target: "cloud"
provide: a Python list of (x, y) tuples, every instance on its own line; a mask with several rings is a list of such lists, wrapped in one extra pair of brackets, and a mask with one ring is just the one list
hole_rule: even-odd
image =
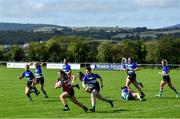
[(154, 22), (164, 21), (167, 19), (172, 19), (178, 21), (180, 18), (179, 16), (180, 0), (0, 0), (0, 22), (4, 22), (8, 21), (15, 22), (46, 23), (58, 24), (63, 25), (91, 25), (112, 25), (125, 24), (129, 25), (129, 23), (135, 24), (140, 23), (150, 22)]
[(59, 1), (53, 1), (48, 3), (50, 6), (53, 5), (53, 8), (61, 10), (65, 12), (96, 12), (94, 11), (99, 12), (108, 12), (122, 10), (126, 11), (127, 9), (127, 11), (133, 9), (131, 8), (130, 8), (128, 4), (127, 5), (128, 1), (132, 1), (130, 0), (123, 0), (119, 1), (115, 0), (75, 0), (77, 1), (71, 0), (61, 0)]
[(8, 17), (32, 17), (37, 14), (38, 16), (38, 12), (42, 10), (40, 9), (44, 9), (44, 3), (42, 2), (34, 2), (30, 0), (0, 0), (1, 2), (0, 6), (2, 10), (1, 12), (1, 16)]
[(136, 8), (133, 3), (132, 0), (119, 0), (121, 1), (115, 0), (70, 0), (50, 0), (52, 1), (44, 0), (0, 0), (1, 2), (2, 15), (5, 16), (34, 16), (32, 17), (37, 16), (37, 17), (44, 16), (51, 16), (59, 14), (69, 13), (76, 14), (99, 14), (124, 12), (134, 11), (137, 9)]
[(137, 12), (143, 8), (151, 9), (152, 8), (169, 8), (180, 7), (180, 0), (0, 0), (1, 13), (1, 17), (34, 17), (32, 18), (39, 17), (45, 17), (43, 18), (50, 17), (55, 17), (74, 14), (75, 15), (82, 15), (87, 14), (91, 15), (112, 14), (118, 14), (132, 12), (134, 13)]
[(135, 1), (139, 7), (146, 8), (161, 8), (159, 9), (164, 8), (176, 8), (180, 7), (180, 0), (135, 0)]

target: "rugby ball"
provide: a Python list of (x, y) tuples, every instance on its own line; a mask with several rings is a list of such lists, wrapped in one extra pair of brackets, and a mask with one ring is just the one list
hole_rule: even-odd
[(61, 86), (61, 81), (58, 81), (57, 83), (56, 81), (55, 88), (61, 88), (62, 84)]

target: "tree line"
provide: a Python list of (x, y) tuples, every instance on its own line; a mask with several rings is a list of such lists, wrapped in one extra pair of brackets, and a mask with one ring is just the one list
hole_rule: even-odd
[(114, 43), (110, 41), (106, 41), (96, 42), (91, 39), (86, 37), (70, 36), (59, 36), (52, 38), (47, 41), (43, 42), (31, 42), (28, 46), (23, 48), (18, 45), (13, 45), (9, 48), (5, 48), (2, 46), (0, 46), (0, 61), (28, 61), (51, 62), (62, 62), (63, 58), (68, 58), (72, 62), (92, 62), (115, 63), (120, 63), (123, 56), (124, 57), (131, 57), (135, 59), (139, 63), (159, 63), (163, 59), (168, 59), (169, 63), (176, 64), (180, 64), (180, 38), (174, 39), (170, 37), (164, 37), (159, 40), (155, 40), (146, 42), (139, 40), (131, 41), (133, 40), (125, 40), (120, 43)]

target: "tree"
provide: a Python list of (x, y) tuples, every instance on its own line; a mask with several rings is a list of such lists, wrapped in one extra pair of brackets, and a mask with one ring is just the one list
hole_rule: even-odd
[(36, 51), (37, 43), (35, 42), (31, 42), (28, 47), (27, 50), (27, 57), (28, 61), (38, 61), (37, 57), (36, 56)]
[(160, 63), (159, 59), (160, 60), (159, 56), (160, 57), (159, 55), (158, 57), (158, 46), (159, 46), (157, 41), (153, 41), (152, 43), (152, 41), (146, 44), (147, 49), (147, 53), (145, 61), (147, 62), (145, 63)]
[(136, 47), (137, 51), (136, 52), (137, 55), (137, 58), (138, 62), (145, 63), (145, 60), (147, 53), (146, 45), (141, 41), (137, 41), (135, 42), (136, 44), (137, 49)]
[(69, 58), (71, 61), (80, 62), (88, 61), (87, 60), (88, 53), (89, 51), (88, 44), (86, 43), (80, 42), (76, 42), (78, 43), (70, 43), (68, 46), (67, 50)]
[(23, 61), (25, 56), (24, 50), (17, 45), (13, 46), (12, 46), (11, 50), (12, 58), (13, 61)]
[(4, 51), (3, 47), (0, 46), (0, 61), (4, 60), (3, 59), (3, 49)]
[(57, 41), (53, 40), (49, 40), (46, 44), (47, 52), (49, 55), (48, 61), (54, 62), (58, 62), (62, 61), (63, 58), (61, 57), (64, 55), (61, 55), (65, 53), (63, 52), (60, 45)]
[(97, 49), (98, 52), (97, 57), (98, 61), (101, 62), (110, 62), (108, 63), (113, 62), (112, 54), (113, 54), (112, 46), (113, 46), (111, 42), (104, 42), (100, 43), (100, 44)]
[(147, 45), (147, 52), (146, 61), (150, 63), (150, 62), (153, 63), (161, 63), (159, 62), (163, 59), (167, 59), (169, 63), (180, 63), (180, 39), (173, 39), (170, 37), (166, 37), (168, 36), (164, 37), (160, 40), (159, 41), (149, 42)]
[(47, 49), (45, 45), (45, 43), (38, 43), (38, 44), (35, 49), (35, 54), (38, 61), (43, 62), (47, 61), (49, 57), (49, 55)]
[(180, 41), (173, 39), (170, 37), (165, 37), (163, 38), (159, 41), (158, 42), (159, 47), (157, 53), (159, 57), (159, 60), (166, 59), (170, 62), (168, 63), (176, 63), (180, 62), (179, 60), (180, 58)]

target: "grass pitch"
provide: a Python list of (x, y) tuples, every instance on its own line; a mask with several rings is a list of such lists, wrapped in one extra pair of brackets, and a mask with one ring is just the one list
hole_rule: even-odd
[[(58, 98), (63, 89), (54, 89), (54, 84), (57, 78), (57, 70), (48, 70), (43, 67), (43, 72), (45, 79), (45, 88), (49, 97), (48, 99), (45, 99), (42, 93), (37, 97), (32, 93), (33, 101), (34, 102), (30, 102), (24, 94), (24, 88), (26, 85), (25, 79), (19, 80), (18, 81), (17, 76), (20, 76), (25, 69), (8, 69), (5, 67), (0, 67), (0, 118), (9, 118), (13, 117), (20, 118), (35, 118), (33, 117), (42, 118), (103, 118), (138, 118), (142, 117), (155, 118), (180, 118), (180, 99), (175, 98), (175, 93), (170, 90), (167, 86), (165, 86), (162, 98), (156, 98), (155, 96), (159, 91), (159, 85), (161, 80), (161, 76), (157, 73), (161, 69), (142, 69), (137, 72), (137, 80), (143, 82), (144, 86), (143, 90), (146, 95), (146, 101), (142, 102), (138, 101), (125, 101), (121, 100), (120, 95), (120, 87), (125, 84), (126, 72), (120, 71), (92, 71), (101, 75), (103, 79), (104, 83), (104, 88), (101, 89), (101, 94), (106, 97), (114, 100), (114, 108), (111, 108), (110, 105), (97, 99), (96, 113), (87, 112), (89, 113), (85, 113), (82, 109), (78, 107), (74, 104), (68, 99), (67, 101), (71, 111), (65, 112), (61, 111), (63, 107)], [(84, 92), (82, 86), (80, 90), (75, 89), (75, 94), (78, 100), (84, 104), (91, 108), (90, 94)], [(171, 73), (170, 73), (173, 84), (177, 89), (180, 93), (180, 70), (171, 70)], [(131, 87), (136, 93), (137, 91), (132, 84)], [(78, 71), (73, 71), (73, 73), (75, 76)], [(80, 83), (77, 79), (75, 83)], [(30, 70), (34, 72), (34, 68)], [(37, 87), (40, 90), (39, 84)], [(84, 72), (84, 69), (80, 70)]]

